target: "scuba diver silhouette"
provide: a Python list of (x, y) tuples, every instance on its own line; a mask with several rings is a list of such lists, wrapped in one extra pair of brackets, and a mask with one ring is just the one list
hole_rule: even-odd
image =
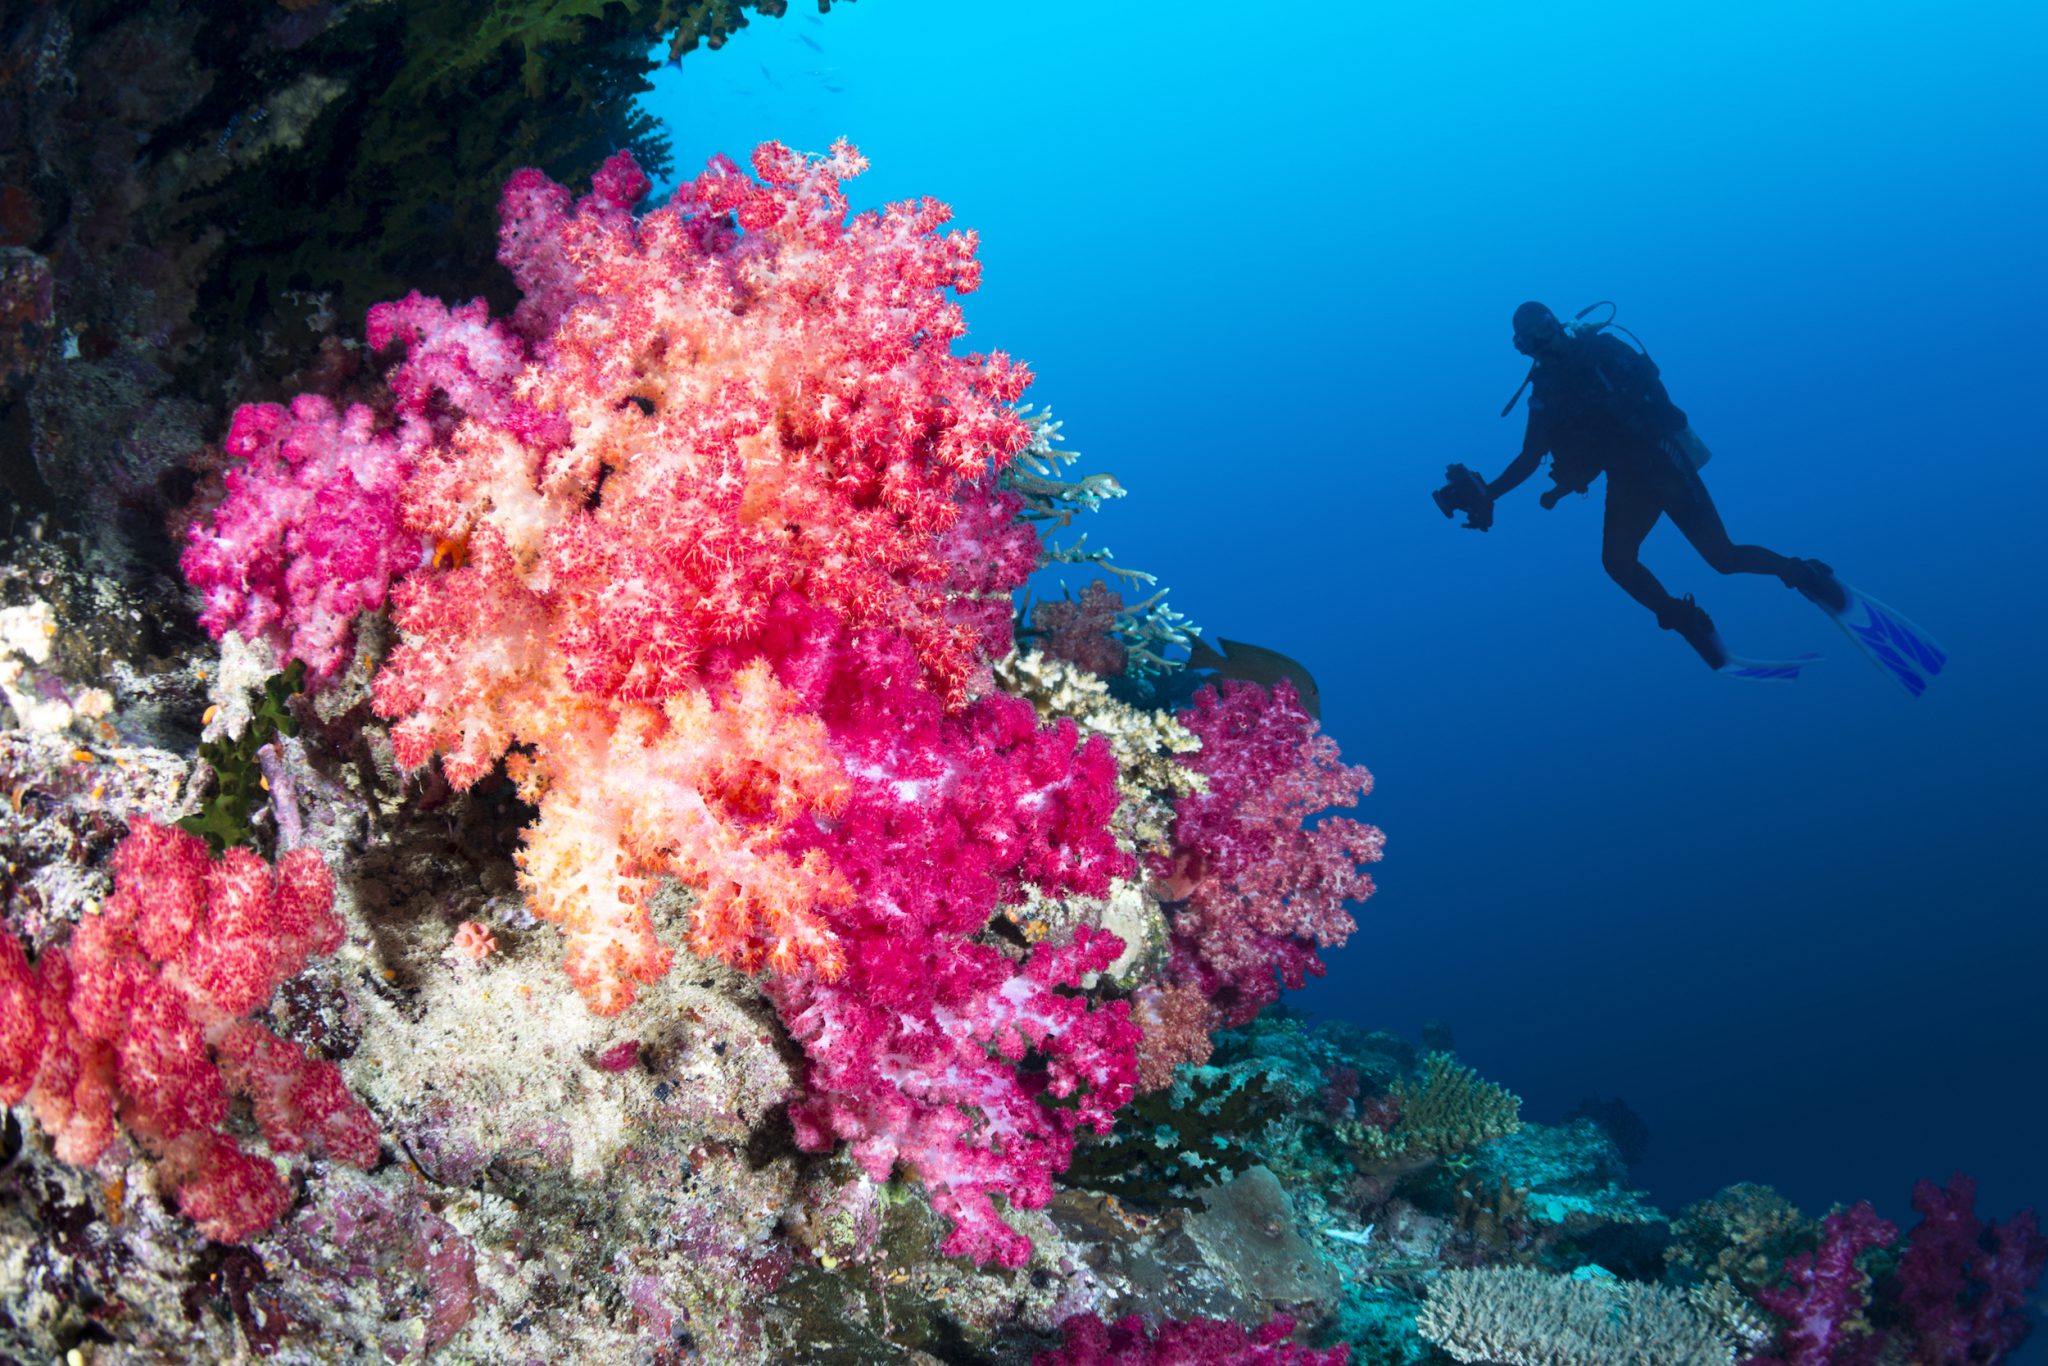
[[(1433, 495), (1446, 517), (1464, 511), (1471, 529), (1489, 529), (1495, 502), (1527, 480), (1548, 453), (1555, 485), (1538, 500), (1547, 511), (1567, 493), (1583, 493), (1603, 472), (1607, 479), (1602, 546), (1602, 567), (1630, 596), (1654, 613), (1660, 628), (1677, 632), (1716, 671), (1748, 679), (1778, 681), (1794, 678), (1809, 660), (1768, 663), (1733, 658), (1709, 618), (1690, 593), (1674, 598), (1639, 558), (1640, 547), (1660, 517), (1668, 516), (1710, 567), (1720, 574), (1771, 574), (1815, 603), (1915, 696), (1946, 658), (1912, 623), (1844, 585), (1827, 564), (1732, 540), (1698, 472), (1711, 455), (1668, 394), (1650, 355), (1615, 338), (1612, 311), (1601, 323), (1565, 325), (1542, 303), (1528, 302), (1513, 314), (1513, 346), (1532, 360), (1531, 370), (1502, 413), (1504, 417), (1530, 388), (1529, 416), (1521, 451), (1490, 484), (1464, 465), (1449, 466), (1446, 486)], [(1578, 313), (1581, 321), (1601, 303)]]

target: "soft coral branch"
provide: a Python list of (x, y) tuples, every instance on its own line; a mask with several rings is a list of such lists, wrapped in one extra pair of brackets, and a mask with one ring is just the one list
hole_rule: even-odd
[(1381, 858), (1385, 839), (1377, 828), (1324, 811), (1354, 805), (1372, 786), (1365, 768), (1341, 764), (1336, 745), (1301, 708), (1291, 685), (1283, 680), (1270, 691), (1252, 683), (1230, 682), (1200, 691), (1179, 718), (1203, 743), (1189, 764), (1208, 779), (1207, 789), (1179, 800), (1170, 855), (1155, 862), (1165, 893), (1179, 903), (1173, 921), (1172, 977), (1199, 985), (1227, 1024), (1243, 1024), (1278, 997), (1281, 981), (1292, 990), (1325, 971), (1317, 950), (1341, 945), (1356, 926), (1345, 904), (1370, 897), (1375, 885), (1362, 866)]
[(236, 1242), (275, 1222), (289, 1195), (270, 1162), (243, 1151), (222, 1132), (231, 1094), (246, 1097), (273, 1152), (319, 1150), (364, 1168), (376, 1162), (379, 1136), (367, 1110), (348, 1092), (337, 1068), (245, 1019), (314, 956), (339, 948), (343, 931), (332, 913), (333, 878), (318, 856), (306, 849), (285, 855), (274, 869), (239, 847), (212, 861), (202, 840), (182, 831), (139, 820), (113, 854), (116, 889), (98, 913), (81, 922), (69, 946), (46, 950), (32, 969), (14, 940), (0, 936), (0, 1102), (27, 1099), (64, 1161), (89, 1166), (114, 1139), (117, 1119), (158, 1161), (158, 1174), (207, 1236)]

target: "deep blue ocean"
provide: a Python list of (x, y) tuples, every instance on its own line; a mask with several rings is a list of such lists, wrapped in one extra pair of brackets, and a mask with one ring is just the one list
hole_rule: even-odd
[[(2048, 610), (2048, 279), (2041, 222), (2048, 205), (2048, 6), (1926, 5), (1358, 4), (1126, 6), (863, 0), (820, 18), (800, 4), (663, 73), (653, 97), (685, 172), (771, 137), (810, 151), (847, 136), (874, 164), (850, 189), (857, 208), (932, 194), (981, 234), (986, 284), (967, 304), (972, 344), (1027, 359), (1071, 446), (1130, 490), (1089, 529), (1209, 632), (1293, 653), (1319, 678), (1327, 730), (1379, 780), (1363, 814), (1389, 832), (1388, 854), (1354, 940), (1294, 1005), (1414, 1036), (1432, 1018), (1453, 1030), (1461, 1056), (1553, 1122), (1585, 1096), (1621, 1097), (1653, 1131), (1637, 1180), (1671, 1211), (1735, 1180), (1771, 1183), (1812, 1213), (1863, 1197), (1906, 1224), (1914, 1179), (1974, 1172), (1986, 1218), (2048, 1203), (2048, 898), (2042, 890)], [(1932, 630), (1954, 658), (1926, 697), (1909, 700), (1814, 607), (1770, 578), (1718, 578), (1666, 522), (1643, 555), (1673, 593), (1694, 592), (1739, 654), (1827, 656), (1796, 685), (1723, 680), (1604, 576), (1599, 560), (1602, 487), (1543, 512), (1540, 476), (1503, 501), (1487, 535), (1445, 522), (1427, 496), (1452, 460), (1496, 476), (1519, 447), (1523, 414), (1497, 415), (1528, 364), (1509, 347), (1509, 313), (1526, 298), (1569, 313), (1612, 299), (1716, 457), (1703, 474), (1735, 539), (1819, 559)]]

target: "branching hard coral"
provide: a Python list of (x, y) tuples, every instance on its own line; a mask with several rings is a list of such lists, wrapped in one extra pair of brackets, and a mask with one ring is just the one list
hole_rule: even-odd
[(1204, 1202), (1198, 1191), (1246, 1171), (1257, 1159), (1252, 1144), (1286, 1108), (1261, 1078), (1236, 1078), (1215, 1072), (1191, 1075), (1177, 1085), (1139, 1097), (1120, 1113), (1114, 1134), (1082, 1143), (1062, 1185), (1104, 1193), (1149, 1209), (1201, 1209)]
[(1432, 1281), (1416, 1325), (1420, 1334), (1459, 1362), (1522, 1366), (1732, 1366), (1735, 1350), (1711, 1318), (1692, 1307), (1683, 1294), (1656, 1286), (1601, 1277), (1586, 1279), (1558, 1276), (1526, 1268), (1444, 1270)]
[(1385, 837), (1374, 827), (1341, 817), (1316, 818), (1331, 807), (1351, 807), (1371, 788), (1366, 769), (1341, 764), (1336, 745), (1301, 708), (1289, 683), (1268, 690), (1245, 682), (1202, 689), (1179, 718), (1203, 743), (1187, 765), (1208, 779), (1207, 791), (1180, 799), (1174, 831), (1175, 854), (1152, 860), (1166, 896), (1181, 903), (1174, 919), (1173, 978), (1198, 983), (1228, 1025), (1244, 1024), (1278, 997), (1282, 980), (1292, 990), (1325, 971), (1316, 951), (1342, 944), (1356, 925), (1344, 906), (1372, 895), (1373, 881), (1360, 865), (1380, 859)]
[(333, 878), (318, 856), (305, 849), (285, 855), (273, 870), (244, 848), (210, 861), (202, 840), (178, 830), (139, 820), (113, 856), (116, 890), (98, 913), (81, 921), (68, 947), (46, 949), (32, 969), (14, 938), (0, 934), (0, 1104), (27, 1099), (63, 1161), (90, 1166), (114, 1139), (116, 1120), (157, 1160), (157, 1174), (208, 1237), (235, 1243), (276, 1222), (289, 1194), (269, 1161), (244, 1151), (222, 1132), (230, 1094), (246, 1097), (273, 1152), (292, 1153), (312, 1146), (341, 1161), (368, 1168), (380, 1148), (375, 1123), (332, 1066), (246, 1019), (315, 954), (333, 953), (343, 933), (331, 910)]
[(1350, 1359), (1349, 1347), (1342, 1344), (1319, 1352), (1288, 1341), (1295, 1325), (1293, 1318), (1281, 1314), (1254, 1331), (1222, 1320), (1202, 1319), (1163, 1322), (1150, 1330), (1139, 1315), (1131, 1315), (1112, 1325), (1090, 1313), (1074, 1317), (1062, 1325), (1063, 1347), (1035, 1355), (1032, 1366), (1346, 1366)]
[[(1185, 616), (1166, 604), (1167, 590), (1158, 590), (1132, 606), (1098, 580), (1084, 589), (1082, 602), (1032, 604), (1027, 593), (1016, 609), (1019, 640), (1041, 637), (1041, 648), (1054, 657), (1070, 659), (1105, 677), (1128, 676), (1142, 680), (1181, 669), (1185, 663), (1164, 653), (1171, 647), (1188, 648), (1196, 631)], [(1097, 511), (1105, 501), (1125, 496), (1125, 489), (1108, 473), (1067, 479), (1066, 469), (1079, 455), (1059, 445), (1059, 424), (1048, 410), (1035, 414), (1027, 407), (1019, 412), (1030, 424), (1031, 440), (998, 475), (999, 486), (1018, 501), (1022, 518), (1055, 529), (1069, 526), (1076, 513)], [(1134, 592), (1157, 584), (1156, 575), (1117, 566), (1109, 549), (1089, 550), (1086, 535), (1064, 546), (1048, 541), (1039, 553), (1041, 563), (1089, 565), (1119, 577)]]
[(1337, 1124), (1338, 1134), (1374, 1160), (1385, 1160), (1407, 1156), (1440, 1157), (1455, 1155), (1514, 1132), (1520, 1127), (1519, 1098), (1441, 1052), (1426, 1056), (1421, 1079), (1402, 1078), (1388, 1092), (1386, 1108), (1398, 1116), (1390, 1126), (1348, 1121)]
[(1687, 1207), (1673, 1225), (1673, 1240), (1664, 1255), (1673, 1267), (1686, 1267), (1708, 1278), (1725, 1278), (1748, 1291), (1768, 1281), (1787, 1259), (1819, 1239), (1819, 1223), (1804, 1217), (1798, 1208), (1772, 1188), (1752, 1183), (1737, 1183)]

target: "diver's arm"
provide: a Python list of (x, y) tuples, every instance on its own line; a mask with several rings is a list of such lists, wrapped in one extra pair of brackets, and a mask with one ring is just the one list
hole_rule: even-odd
[(1497, 479), (1487, 485), (1489, 499), (1499, 499), (1528, 479), (1537, 469), (1550, 444), (1546, 425), (1541, 419), (1542, 415), (1532, 404), (1525, 433), (1524, 445), (1521, 451)]
[(1497, 500), (1527, 480), (1536, 470), (1544, 453), (1542, 449), (1525, 448), (1510, 464), (1497, 479), (1486, 485), (1489, 498)]

